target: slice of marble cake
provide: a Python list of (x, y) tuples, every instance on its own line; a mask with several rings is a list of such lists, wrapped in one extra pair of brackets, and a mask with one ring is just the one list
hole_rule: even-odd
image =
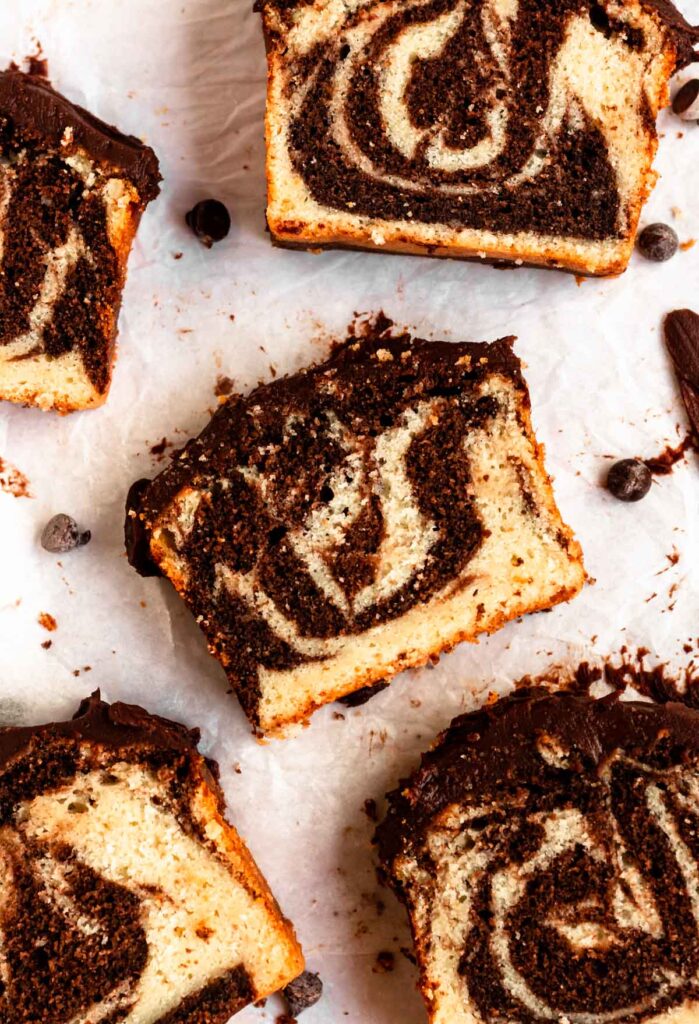
[(0, 399), (66, 412), (97, 406), (105, 401), (111, 380), (119, 309), (129, 253), (142, 212), (159, 191), (158, 162), (153, 151), (134, 137), (123, 135), (58, 94), (43, 77), (12, 68), (0, 73)]
[(131, 705), (103, 703), (96, 694), (82, 704), (74, 720), (33, 728), (0, 728), (0, 1021), (7, 1024), (224, 1024), (241, 1008), (283, 987), (303, 970), (303, 956), (294, 935), (238, 834), (223, 818), (224, 799), (216, 778), (216, 766), (197, 752), (198, 734)]
[[(137, 484), (128, 503), (127, 526), (132, 557), (137, 550), (170, 578), (194, 614), (256, 728), (270, 734), (307, 718), (314, 708), (427, 661), (460, 641), (497, 629), (508, 620), (570, 598), (582, 588), (584, 573), (579, 546), (561, 519), (531, 426), (528, 392), (509, 338), (490, 344), (415, 341), (377, 324), (361, 339), (348, 339), (325, 363), (257, 388), (247, 398), (233, 397), (215, 413), (210, 425), (154, 481)], [(136, 526), (146, 533), (135, 544)]]
[(692, 1024), (699, 1016), (699, 713), (679, 704), (659, 705), (577, 695), (530, 690), (455, 720), (423, 760), (419, 770), (389, 797), (389, 811), (377, 834), (383, 870), (408, 910), (430, 1024), (643, 1024)]
[(656, 177), (651, 167), (657, 144), (655, 116), (668, 99), (668, 80), (674, 70), (696, 59), (694, 48), (699, 37), (668, 0), (261, 0), (269, 67), (266, 124), (269, 229), (275, 242), (303, 247), (342, 246), (560, 267), (584, 274), (615, 274), (624, 270), (632, 252), (640, 211)]

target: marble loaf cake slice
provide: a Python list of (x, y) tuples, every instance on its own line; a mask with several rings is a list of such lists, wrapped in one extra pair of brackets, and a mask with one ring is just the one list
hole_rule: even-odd
[(119, 308), (130, 248), (143, 210), (159, 191), (158, 162), (152, 150), (132, 136), (125, 136), (58, 94), (43, 77), (12, 68), (0, 73), (0, 399), (66, 412), (101, 405), (110, 386)]
[(97, 694), (83, 703), (73, 721), (37, 727), (0, 729), (0, 1018), (3, 1024), (225, 1024), (239, 1009), (285, 986), (303, 970), (303, 957), (290, 925), (284, 918), (240, 837), (223, 818), (224, 799), (215, 777), (216, 766), (196, 752), (198, 734), (130, 705), (103, 703)]
[(272, 734), (307, 718), (315, 708), (429, 660), (456, 643), (499, 628), (510, 619), (573, 597), (582, 586), (584, 575), (579, 547), (561, 520), (530, 423), (528, 393), (509, 339), (490, 344), (414, 341), (377, 323), (362, 339), (350, 338), (323, 364), (257, 388), (247, 398), (233, 397), (219, 409), (200, 437), (190, 443), (156, 479), (133, 488), (126, 521), (131, 554), (144, 555), (172, 581), (192, 611), (257, 730)]
[(699, 35), (667, 0), (261, 0), (269, 66), (266, 123), (269, 228), (275, 242), (300, 247), (344, 246), (559, 267), (583, 274), (617, 274), (625, 269), (633, 247), (640, 211), (656, 177), (651, 167), (657, 144), (655, 117), (668, 98), (667, 81), (675, 69), (691, 62)]
[(695, 1022), (699, 1016), (699, 713), (675, 702), (661, 705), (569, 694), (529, 690), (454, 721), (414, 775), (389, 796), (389, 811), (377, 834), (383, 870), (409, 912), (425, 1001), (431, 1024), (674, 1024)]

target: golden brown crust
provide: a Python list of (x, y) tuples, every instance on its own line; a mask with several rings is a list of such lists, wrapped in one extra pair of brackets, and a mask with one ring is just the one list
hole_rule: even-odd
[[(288, 984), (304, 970), (305, 964), (303, 953), (291, 923), (283, 914), (269, 886), (237, 831), (222, 815), (216, 795), (202, 778), (197, 794), (196, 804), (202, 825), (208, 838), (215, 843), (220, 855), (224, 857), (236, 881), (251, 894), (254, 899), (261, 902), (273, 923), (278, 944), (285, 948), (284, 970), (266, 988), (256, 991), (256, 999), (264, 998)], [(204, 768), (203, 757), (200, 768)]]

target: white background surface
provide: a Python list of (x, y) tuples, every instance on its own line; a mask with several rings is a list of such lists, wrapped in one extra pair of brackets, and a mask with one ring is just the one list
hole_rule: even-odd
[[(410, 943), (402, 910), (387, 891), (383, 915), (376, 914), (371, 824), (361, 809), (366, 797), (381, 798), (455, 714), (527, 672), (641, 645), (686, 665), (682, 646), (699, 634), (699, 467), (693, 454), (636, 506), (618, 504), (599, 485), (611, 457), (650, 456), (685, 436), (687, 425), (659, 329), (663, 315), (673, 307), (699, 306), (699, 245), (661, 266), (634, 259), (623, 279), (600, 282), (537, 270), (504, 271), (453, 262), (358, 253), (313, 255), (272, 249), (264, 230), (263, 103), (265, 64), (259, 19), (248, 0), (5, 0), (0, 6), (0, 56), (20, 60), (42, 42), (55, 86), (71, 98), (154, 146), (162, 162), (163, 193), (145, 215), (132, 255), (120, 326), (120, 349), (111, 396), (103, 409), (65, 418), (9, 406), (0, 409), (0, 455), (28, 475), (31, 499), (0, 493), (0, 720), (31, 722), (72, 715), (79, 699), (99, 685), (108, 699), (124, 699), (203, 728), (204, 749), (219, 760), (232, 814), (302, 939), (310, 967), (322, 972), (325, 998), (303, 1017), (304, 1024), (418, 1024), (426, 1018), (414, 986), (415, 970), (398, 951)], [(325, 708), (298, 738), (258, 745), (194, 623), (164, 581), (140, 579), (127, 565), (122, 545), (123, 497), (134, 478), (153, 475), (162, 464), (148, 450), (165, 436), (178, 445), (208, 422), (217, 374), (229, 375), (243, 391), (276, 368), (280, 374), (321, 358), (355, 313), (380, 309), (425, 337), (487, 340), (514, 332), (527, 369), (538, 435), (546, 445), (560, 507), (583, 545), (592, 584), (570, 605), (510, 626), (476, 646), (460, 648), (431, 669), (407, 673), (363, 709)], [(642, 219), (673, 222), (682, 240), (699, 236), (699, 128), (665, 114), (661, 120), (660, 181)], [(209, 252), (187, 231), (183, 214), (195, 201), (210, 194), (227, 202), (235, 222), (229, 238)], [(39, 548), (40, 528), (58, 510), (71, 513), (94, 532), (90, 546), (57, 559)], [(273, 1021), (283, 1007), (273, 998), (263, 1010), (249, 1008), (239, 1022)], [(397, 953), (394, 973), (374, 973), (376, 953), (384, 949)], [(40, 646), (49, 637), (36, 620), (45, 611), (59, 622), (49, 651)], [(699, 22), (699, 0), (683, 0), (683, 11)], [(675, 547), (681, 556), (675, 567), (665, 558)]]

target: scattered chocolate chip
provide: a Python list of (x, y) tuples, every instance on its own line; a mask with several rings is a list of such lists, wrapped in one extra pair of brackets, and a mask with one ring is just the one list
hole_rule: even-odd
[(369, 686), (363, 687), (353, 692), (338, 698), (338, 701), (348, 707), (352, 708), (360, 706), (368, 701), (377, 694), (388, 687), (388, 683), (383, 681), (379, 681)]
[(71, 516), (64, 514), (57, 514), (51, 518), (44, 528), (41, 535), (41, 543), (44, 549), (53, 553), (64, 553), (86, 544), (91, 540), (91, 532), (87, 530), (81, 532), (76, 522)]
[(316, 1004), (322, 995), (323, 985), (319, 975), (309, 971), (304, 971), (301, 975), (283, 989), (282, 993), (288, 1005), (289, 1011), (292, 1017), (296, 1017), (305, 1010)]
[(186, 222), (198, 238), (210, 249), (215, 242), (220, 241), (228, 235), (231, 224), (230, 214), (223, 203), (214, 199), (208, 199), (198, 202), (185, 216)]
[(644, 462), (636, 459), (624, 459), (613, 464), (609, 471), (607, 478), (607, 489), (618, 499), (625, 502), (633, 502), (643, 499), (650, 489), (652, 481), (652, 474)]
[(679, 239), (673, 228), (663, 223), (655, 223), (645, 227), (640, 233), (637, 240), (637, 247), (642, 256), (651, 261), (658, 262), (665, 262), (675, 255), (679, 246)]
[(682, 86), (675, 95), (672, 104), (672, 109), (674, 113), (687, 120), (694, 120), (699, 121), (699, 79), (691, 79)]

